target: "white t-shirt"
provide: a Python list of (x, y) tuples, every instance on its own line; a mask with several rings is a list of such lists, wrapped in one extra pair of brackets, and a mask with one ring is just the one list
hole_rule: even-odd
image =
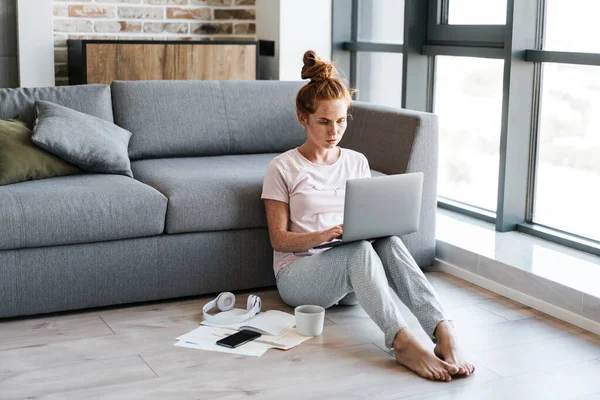
[[(365, 177), (370, 177), (369, 165), (365, 155), (349, 149), (342, 149), (338, 160), (330, 165), (320, 165), (313, 163), (307, 159), (295, 148), (275, 157), (269, 164), (263, 185), (261, 199), (270, 199), (289, 203), (289, 228), (291, 232), (300, 233), (322, 231), (343, 223), (343, 217), (346, 180)], [(275, 276), (283, 268), (300, 257), (309, 256), (327, 249), (310, 249), (306, 252), (292, 253), (286, 253), (274, 251), (274, 266)]]

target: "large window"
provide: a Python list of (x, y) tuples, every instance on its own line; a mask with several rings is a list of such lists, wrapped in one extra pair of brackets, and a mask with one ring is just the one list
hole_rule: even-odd
[[(600, 55), (599, 26), (596, 20), (600, 12), (600, 0), (540, 0), (536, 9), (533, 2), (522, 3), (515, 0), (430, 0), (430, 8), (438, 12), (436, 25), (428, 28), (433, 40), (428, 54), (436, 56), (434, 110), (440, 120), (440, 163), (438, 192), (441, 205), (489, 219), (484, 210), (495, 211), (497, 230), (517, 229), (600, 254), (600, 189)], [(498, 24), (508, 23), (503, 35), (498, 36)], [(511, 45), (512, 53), (502, 50)], [(526, 54), (527, 65), (519, 53)]]
[(358, 99), (394, 107), (405, 107), (437, 114), (439, 121), (438, 206), (494, 222), (498, 232), (517, 230), (600, 255), (600, 38), (600, 0), (403, 0), (399, 2), (392, 0), (333, 0), (342, 15), (352, 3), (352, 19), (345, 13), (347, 22), (338, 25), (346, 34), (341, 47), (354, 85), (359, 89)]
[(440, 133), (439, 146), (440, 150), (438, 188), (439, 196), (495, 212), (497, 199), (499, 150), (502, 104), (503, 60), (462, 57), (438, 56), (436, 62), (435, 96), (434, 111), (439, 116)]
[[(558, 53), (546, 53), (542, 51), (541, 73), (539, 121), (537, 135), (537, 142), (531, 222), (574, 235), (600, 242), (600, 206), (600, 103), (600, 55), (591, 53), (600, 53), (600, 42), (597, 38), (600, 28), (596, 20), (600, 10), (600, 2), (593, 0), (545, 0), (545, 29), (543, 49)], [(587, 53), (584, 61), (575, 53)], [(596, 65), (575, 65), (583, 62), (591, 62)]]
[(491, 24), (502, 25), (506, 23), (507, 0), (449, 0), (448, 20), (448, 24), (474, 25), (489, 25)]

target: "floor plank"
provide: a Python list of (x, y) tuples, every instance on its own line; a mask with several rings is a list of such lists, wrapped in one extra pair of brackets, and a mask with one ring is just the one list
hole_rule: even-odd
[(471, 305), (483, 302), (492, 299), (500, 299), (500, 296), (488, 290), (471, 285), (463, 287), (438, 291), (439, 296), (443, 304), (448, 308)]
[(63, 315), (13, 320), (5, 322), (0, 322), (0, 350), (5, 350), (24, 347), (38, 347), (53, 343), (62, 342), (84, 338), (114, 335), (113, 331), (108, 327), (102, 319), (97, 316), (82, 314), (76, 314), (72, 315)]
[(534, 371), (546, 371), (562, 366), (596, 359), (600, 357), (600, 337), (587, 333), (582, 333), (577, 335), (572, 335), (555, 339), (537, 341), (537, 342), (501, 348), (469, 354), (474, 362), (485, 366), (496, 373), (504, 377), (519, 375)]
[(476, 306), (496, 314), (508, 320), (518, 320), (533, 317), (543, 316), (544, 314), (534, 309), (511, 300), (509, 299), (501, 298), (482, 302), (480, 303), (476, 303)]
[(486, 325), (464, 326), (460, 324), (456, 324), (456, 328), (461, 342), (465, 350), (469, 353), (498, 349), (531, 343), (568, 336), (582, 332), (582, 329), (565, 322), (549, 317), (543, 317), (529, 318)]
[(23, 372), (0, 377), (0, 391), (2, 399), (8, 399), (39, 396), (59, 392), (64, 392), (86, 387), (101, 387), (105, 385), (123, 382), (133, 382), (150, 379), (155, 379), (156, 375), (140, 357), (136, 355), (100, 360), (74, 362), (63, 366), (50, 368), (43, 366)]
[(507, 400), (568, 400), (590, 395), (600, 390), (600, 362), (594, 360), (539, 372), (535, 372), (510, 378), (491, 380), (480, 385), (473, 385), (467, 388), (449, 386), (447, 390), (439, 391), (432, 395), (418, 394), (408, 398), (412, 399), (459, 400)]

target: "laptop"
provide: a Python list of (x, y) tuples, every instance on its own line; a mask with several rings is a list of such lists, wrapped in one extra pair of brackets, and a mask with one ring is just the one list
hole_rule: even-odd
[(400, 236), (417, 231), (419, 227), (423, 182), (423, 172), (411, 173), (364, 178), (348, 180), (346, 184), (343, 224), (343, 233), (341, 239), (315, 246), (315, 249), (334, 247), (361, 240), (372, 240), (383, 237), (392, 236)]

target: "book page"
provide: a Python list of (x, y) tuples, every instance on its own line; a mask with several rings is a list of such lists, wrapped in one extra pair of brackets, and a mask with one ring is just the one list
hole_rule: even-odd
[(278, 336), (288, 329), (295, 325), (295, 317), (294, 315), (277, 310), (271, 310), (257, 314), (252, 318), (246, 321), (240, 323), (227, 325), (214, 323), (207, 321), (202, 321), (200, 324), (210, 326), (216, 326), (239, 330), (246, 329), (269, 335)]

